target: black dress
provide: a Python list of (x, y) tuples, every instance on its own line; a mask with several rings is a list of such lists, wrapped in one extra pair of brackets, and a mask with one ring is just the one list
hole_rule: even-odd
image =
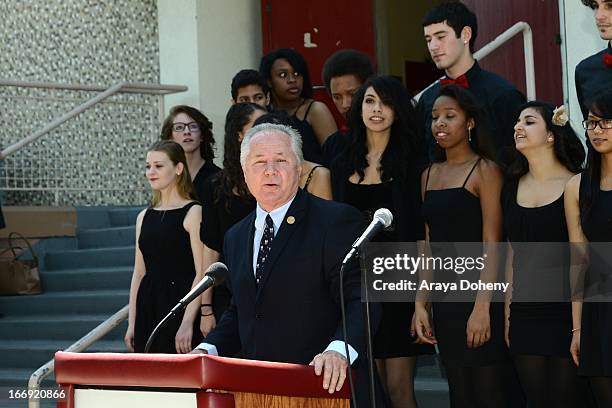
[[(410, 328), (412, 317), (414, 313), (414, 302), (382, 302), (382, 320), (373, 340), (373, 353), (375, 358), (389, 358), (415, 356), (422, 354), (432, 354), (436, 351), (430, 345), (414, 344), (415, 339), (410, 335)], [(345, 189), (345, 203), (352, 205), (364, 213), (368, 223), (372, 220), (374, 212), (380, 208), (389, 208), (393, 214), (397, 212), (393, 204), (393, 187), (391, 182), (367, 185), (350, 183), (347, 178)], [(389, 229), (380, 232), (374, 237), (373, 242), (396, 242), (400, 241), (398, 232), (396, 231), (397, 225), (393, 224)]]
[[(580, 356), (579, 375), (603, 377), (612, 377), (612, 302), (599, 303), (584, 302), (582, 312)], [(612, 190), (606, 191), (600, 190), (597, 202), (591, 208), (588, 217), (582, 217), (582, 229), (589, 242), (604, 242), (608, 243), (612, 241)], [(593, 263), (595, 257), (591, 256), (591, 267), (607, 275), (607, 282), (612, 281), (612, 272), (609, 265), (599, 265)], [(587, 189), (586, 183), (587, 178), (583, 172), (580, 187), (580, 200), (584, 201)]]
[[(200, 231), (200, 239), (207, 247), (219, 253), (221, 262), (224, 262), (223, 251), (224, 236), (228, 229), (248, 215), (255, 209), (256, 203), (252, 197), (244, 198), (235, 195), (230, 198), (224, 195), (220, 191), (220, 185), (222, 181), (222, 171), (209, 178), (203, 185), (202, 194), (202, 221)], [(212, 301), (215, 318), (218, 322), (223, 313), (228, 306), (231, 298), (231, 295), (225, 283), (214, 288)]]
[[(191, 202), (181, 208), (170, 210), (147, 209), (143, 219), (138, 242), (145, 264), (146, 274), (142, 279), (137, 293), (134, 343), (136, 352), (143, 352), (148, 338), (154, 328), (191, 288), (195, 275), (195, 269), (189, 234), (183, 227), (184, 219), (189, 209), (198, 202)], [(168, 322), (158, 334), (149, 351), (158, 353), (176, 353), (175, 336), (182, 321), (183, 313), (180, 313), (177, 317)], [(193, 324), (192, 347), (200, 343), (202, 337), (199, 327), (201, 319), (197, 316)]]
[(210, 177), (222, 170), (211, 161), (213, 160), (206, 160), (201, 168), (200, 168), (192, 182), (197, 199), (202, 203), (206, 180)]
[(296, 114), (299, 109), (306, 101), (306, 99), (296, 110), (294, 114), (291, 116), (292, 124), (298, 131), (302, 139), (302, 149), (304, 160), (320, 164), (323, 164), (323, 157), (321, 148), (311, 125), (307, 120), (307, 118), (311, 108), (315, 101), (310, 101), (305, 113), (303, 119), (299, 119)]
[[(563, 194), (552, 203), (534, 208), (521, 207), (517, 202), (518, 180), (506, 184), (502, 197), (504, 213), (504, 228), (508, 239), (513, 247), (513, 300), (510, 306), (510, 350), (512, 354), (570, 357), (569, 349), (572, 337), (572, 325), (571, 302), (534, 302), (539, 296), (532, 291), (554, 290), (555, 294), (559, 293), (559, 300), (569, 291), (569, 255), (568, 248), (561, 245), (523, 245), (519, 243), (535, 242), (563, 243), (569, 240), (565, 218)], [(528, 270), (542, 272), (542, 277), (525, 276)]]
[[(467, 322), (473, 310), (474, 302), (434, 302), (433, 307), (434, 333), (437, 340), (440, 355), (444, 364), (465, 367), (489, 366), (507, 361), (507, 354), (504, 338), (504, 314), (503, 303), (490, 303), (490, 319), (491, 337), (489, 341), (480, 347), (472, 349), (467, 348), (467, 336), (466, 332)], [(478, 164), (478, 161), (469, 173), (461, 187), (436, 190), (427, 190), (430, 166), (427, 175), (426, 188), (422, 210), (425, 221), (429, 228), (429, 238), (431, 242), (482, 242), (482, 213), (480, 203), (480, 199), (465, 188), (467, 181)]]

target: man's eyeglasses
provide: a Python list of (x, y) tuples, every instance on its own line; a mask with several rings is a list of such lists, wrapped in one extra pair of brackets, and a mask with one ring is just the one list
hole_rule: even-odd
[(594, 130), (597, 126), (598, 124), (601, 129), (612, 129), (612, 119), (601, 119), (599, 120), (584, 120), (582, 123), (584, 129), (587, 130)]
[(180, 122), (177, 122), (172, 124), (172, 130), (175, 132), (184, 132), (186, 128), (191, 132), (195, 132), (200, 130), (200, 127), (197, 122), (184, 123)]

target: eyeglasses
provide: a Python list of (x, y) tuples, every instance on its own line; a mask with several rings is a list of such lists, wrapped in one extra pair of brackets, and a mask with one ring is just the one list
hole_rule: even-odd
[(582, 123), (584, 129), (587, 130), (594, 130), (599, 124), (600, 129), (612, 129), (612, 119), (602, 119), (598, 120), (584, 120)]
[(186, 128), (191, 132), (196, 132), (200, 130), (200, 125), (196, 122), (185, 123), (179, 122), (177, 122), (172, 124), (172, 130), (175, 132), (183, 132)]

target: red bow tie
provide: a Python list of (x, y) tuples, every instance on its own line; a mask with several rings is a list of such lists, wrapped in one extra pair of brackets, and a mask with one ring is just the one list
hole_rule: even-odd
[(603, 54), (603, 58), (605, 65), (609, 67), (610, 68), (612, 68), (612, 54), (611, 54), (607, 52)]
[(440, 85), (442, 86), (454, 84), (462, 87), (467, 89), (469, 86), (468, 80), (465, 74), (460, 76), (455, 79), (451, 79), (447, 77), (441, 79), (440, 81)]

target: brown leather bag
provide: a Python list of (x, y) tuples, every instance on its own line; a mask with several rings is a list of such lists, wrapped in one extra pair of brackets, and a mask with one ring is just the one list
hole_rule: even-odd
[[(0, 256), (9, 251), (12, 251), (12, 258), (0, 258), (0, 295), (22, 295), (41, 294), (41, 289), (40, 276), (38, 267), (39, 263), (37, 256), (27, 239), (17, 232), (11, 232), (8, 237), (9, 247), (0, 253)], [(14, 245), (15, 240), (24, 241), (32, 256), (33, 259), (29, 260), (18, 259), (16, 251), (24, 248)]]

